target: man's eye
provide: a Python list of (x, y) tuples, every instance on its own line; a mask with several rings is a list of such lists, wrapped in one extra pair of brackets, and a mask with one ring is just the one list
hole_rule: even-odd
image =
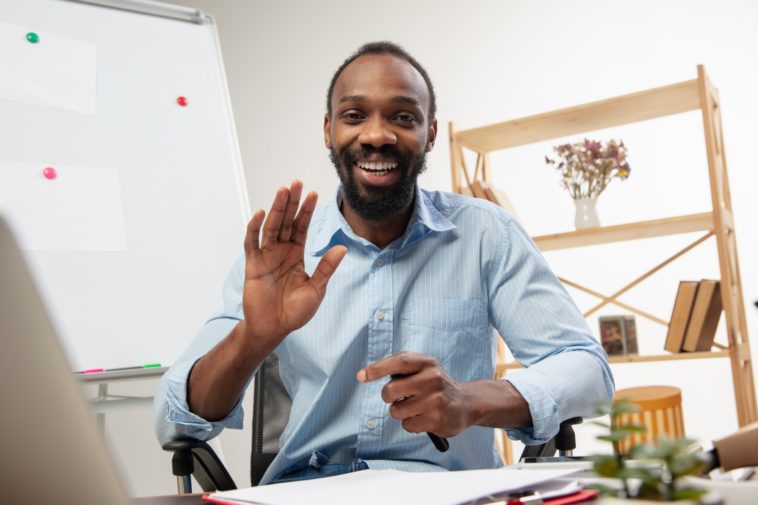
[(409, 113), (396, 114), (395, 119), (402, 123), (412, 123), (416, 120), (415, 116)]
[(363, 119), (363, 115), (361, 113), (348, 111), (342, 114), (342, 118), (346, 121), (349, 122), (357, 122)]

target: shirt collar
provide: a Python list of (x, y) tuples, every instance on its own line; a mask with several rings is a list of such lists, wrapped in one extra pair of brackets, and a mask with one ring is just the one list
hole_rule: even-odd
[[(343, 195), (343, 189), (340, 184), (333, 199), (329, 201), (324, 211), (324, 217), (322, 224), (318, 230), (308, 230), (312, 233), (316, 232), (310, 248), (310, 254), (317, 256), (323, 255), (327, 250), (336, 245), (346, 245), (349, 240), (367, 245), (371, 245), (364, 239), (356, 235), (340, 211)], [(392, 243), (403, 249), (431, 233), (448, 231), (457, 227), (436, 208), (428, 193), (417, 185), (415, 189), (414, 210), (405, 232), (400, 238)]]

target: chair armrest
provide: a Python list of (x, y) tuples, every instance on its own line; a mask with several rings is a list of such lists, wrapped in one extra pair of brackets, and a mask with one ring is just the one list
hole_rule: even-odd
[(186, 478), (191, 474), (205, 492), (222, 491), (238, 488), (216, 453), (206, 442), (187, 438), (169, 441), (161, 447), (166, 451), (173, 452), (172, 463), (173, 474), (179, 478)]
[[(569, 458), (573, 457), (573, 451), (576, 447), (576, 440), (573, 425), (579, 424), (584, 420), (580, 417), (576, 417), (565, 420), (560, 423), (559, 431), (554, 438), (543, 444), (529, 446), (525, 446), (521, 456), (520, 461), (531, 462), (538, 461), (558, 460), (565, 457)], [(554, 457), (555, 451), (559, 451), (559, 457)]]

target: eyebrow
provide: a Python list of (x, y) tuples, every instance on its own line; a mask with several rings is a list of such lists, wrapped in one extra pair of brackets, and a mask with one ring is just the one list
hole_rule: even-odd
[[(416, 99), (412, 97), (406, 96), (398, 95), (392, 97), (392, 101), (398, 103), (408, 104), (417, 106), (421, 106), (420, 102)], [(367, 100), (365, 96), (359, 95), (351, 95), (340, 98), (339, 103), (349, 102), (366, 102)]]

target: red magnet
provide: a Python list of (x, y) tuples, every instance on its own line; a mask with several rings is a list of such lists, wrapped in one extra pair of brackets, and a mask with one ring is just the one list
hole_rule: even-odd
[(186, 97), (182, 96), (179, 96), (176, 101), (180, 106), (184, 107), (188, 105), (188, 101)]
[(45, 178), (49, 180), (52, 180), (56, 178), (58, 174), (57, 173), (56, 169), (52, 167), (47, 167), (43, 169), (42, 173)]

